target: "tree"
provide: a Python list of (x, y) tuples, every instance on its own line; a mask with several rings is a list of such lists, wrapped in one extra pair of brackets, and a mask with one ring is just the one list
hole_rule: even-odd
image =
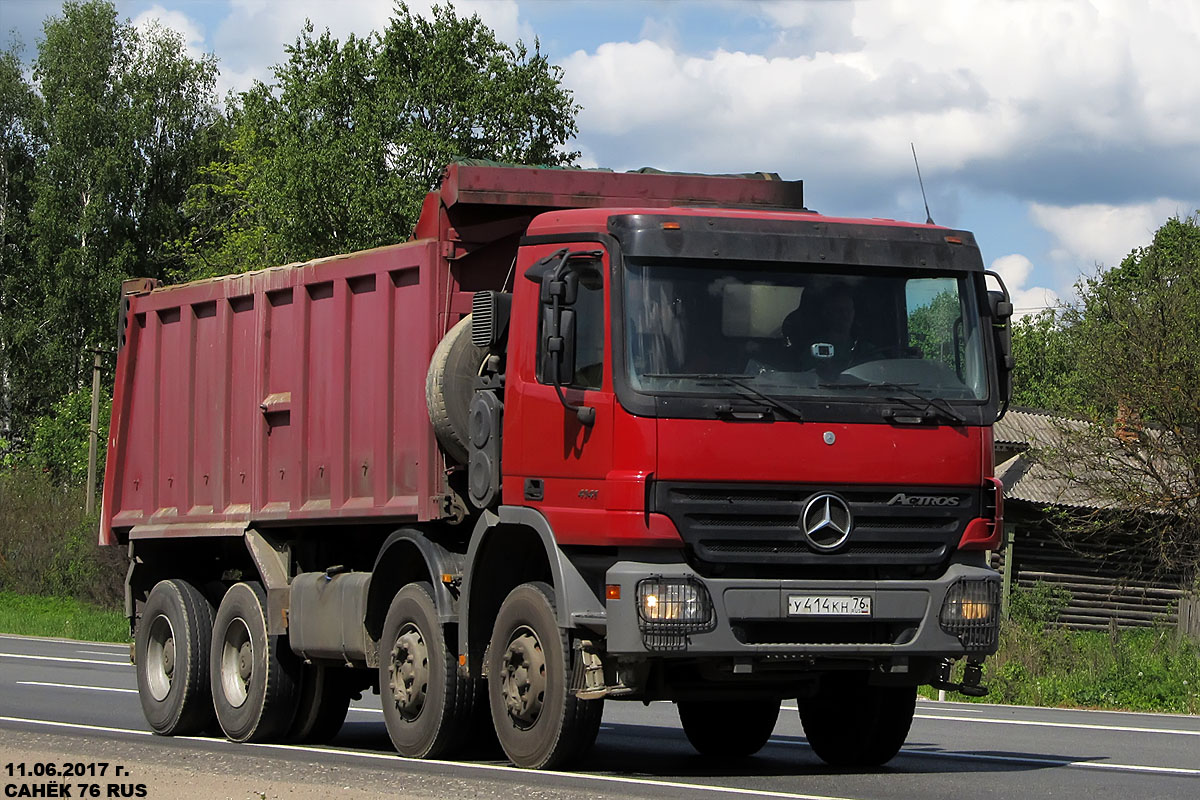
[[(36, 160), (42, 148), (42, 140), (40, 99), (24, 77), (18, 49), (0, 52), (0, 437), (6, 438), (11, 435), (13, 407), (13, 343), (24, 300), (23, 283), (28, 276), (31, 259), (31, 237), (29, 221), (34, 199), (33, 188)], [(4, 446), (0, 444), (0, 458), (3, 454)], [(28, 405), (17, 400), (17, 405)]]
[(1012, 325), (1013, 352), (1015, 363), (1013, 378), (1013, 405), (1071, 414), (1082, 413), (1088, 405), (1087, 393), (1080, 385), (1073, 334), (1074, 330), (1064, 324), (1062, 308), (1050, 308), (1017, 320)]
[[(4, 273), (5, 323), (0, 331), (5, 359), (5, 400), (11, 405), (15, 438), (25, 438), (26, 427), (53, 402), (88, 382), (92, 359), (85, 349), (114, 342), (120, 282), (129, 276), (163, 277), (179, 256), (162, 245), (181, 236), (186, 221), (179, 209), (199, 167), (215, 155), (209, 131), (215, 119), (215, 58), (189, 58), (179, 35), (155, 26), (143, 34), (119, 19), (111, 2), (65, 2), (61, 16), (48, 18), (33, 66), (35, 127), (38, 134), (33, 173), (28, 186), (31, 198), (25, 219), (28, 251)], [(13, 79), (6, 67), (5, 93)]]
[(1047, 471), (1068, 486), (1084, 486), (1104, 507), (1091, 513), (1066, 515), (1060, 523), (1066, 541), (1108, 552), (1132, 550), (1145, 556), (1160, 569), (1193, 581), (1200, 573), (1200, 311), (1200, 212), (1190, 217), (1169, 219), (1156, 233), (1150, 246), (1133, 251), (1115, 268), (1077, 283), (1080, 304), (1062, 309), (1062, 326), (1068, 333), (1075, 362), (1076, 384), (1083, 391), (1085, 416), (1092, 424), (1061, 431), (1060, 441), (1040, 454)]
[(444, 165), (460, 157), (558, 165), (570, 164), (579, 154), (562, 149), (575, 132), (576, 105), (561, 84), (561, 70), (549, 63), (535, 42), (533, 51), (502, 43), (477, 17), (459, 18), (451, 6), (434, 7), (431, 20), (415, 16), (400, 2), (385, 32), (339, 41), (307, 24), (274, 73), (273, 84), (258, 83), (232, 103), (223, 159), (208, 166), (187, 200), (193, 228), (178, 248), (188, 263), (188, 277), (234, 271), (405, 241), (413, 229), (424, 194), (437, 186)]

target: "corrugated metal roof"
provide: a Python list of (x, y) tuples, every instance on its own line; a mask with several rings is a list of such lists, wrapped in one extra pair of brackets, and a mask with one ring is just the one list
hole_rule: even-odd
[[(1026, 502), (1042, 506), (1060, 506), (1087, 509), (1115, 508), (1115, 504), (1109, 499), (1097, 496), (1084, 485), (1053, 474), (1026, 452), (1021, 452), (996, 466), (996, 476), (1004, 485), (1006, 499)], [(1060, 443), (1067, 433), (1080, 431), (1089, 427), (1089, 422), (1055, 415), (1048, 412), (1029, 409), (1013, 408), (993, 427), (994, 440), (1001, 450), (1017, 449), (1021, 451), (1048, 447)]]

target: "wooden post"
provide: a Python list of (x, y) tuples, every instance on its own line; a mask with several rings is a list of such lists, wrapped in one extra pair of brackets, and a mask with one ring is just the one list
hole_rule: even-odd
[(1017, 527), (1011, 523), (1004, 523), (1003, 527), (1004, 560), (1002, 578), (1001, 619), (1008, 619), (1009, 614), (1010, 598), (1013, 576), (1014, 540)]
[(1180, 638), (1186, 637), (1200, 642), (1200, 594), (1183, 595), (1179, 600), (1178, 615), (1178, 634)]
[(95, 510), (95, 492), (97, 461), (98, 437), (98, 413), (102, 359), (102, 352), (97, 349), (94, 353), (94, 358), (89, 437), (89, 446), (87, 488), (85, 510), (89, 515)]

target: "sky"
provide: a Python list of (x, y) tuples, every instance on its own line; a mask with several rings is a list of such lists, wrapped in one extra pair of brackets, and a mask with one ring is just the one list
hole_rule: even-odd
[[(1200, 210), (1200, 0), (989, 0), (844, 1), (840, 0), (458, 0), (459, 14), (477, 13), (506, 43), (538, 41), (583, 109), (578, 114), (580, 165), (707, 172), (778, 172), (784, 179), (804, 179), (806, 206), (829, 215), (924, 221), (925, 213), (910, 146), (916, 148), (932, 218), (939, 224), (974, 231), (987, 264), (1003, 276), (1021, 313), (1072, 299), (1074, 282), (1144, 246), (1167, 218)], [(392, 0), (118, 0), (118, 12), (140, 26), (156, 20), (181, 32), (190, 50), (218, 56), (221, 94), (267, 80), (307, 18), (339, 38), (386, 28)], [(62, 4), (49, 0), (0, 0), (0, 33), (34, 53), (44, 17), (59, 13)], [(427, 14), (430, 0), (410, 0), (411, 10)]]

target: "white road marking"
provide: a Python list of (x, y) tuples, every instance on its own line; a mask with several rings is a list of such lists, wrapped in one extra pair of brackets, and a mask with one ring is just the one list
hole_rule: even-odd
[(65, 662), (75, 664), (98, 664), (133, 667), (133, 666), (127, 659), (123, 661), (97, 660), (82, 659), (66, 657), (60, 657), (20, 654), (0, 653), (0, 659), (8, 658), (47, 661), (60, 662)]
[(117, 643), (101, 642), (97, 642), (56, 637), (46, 637), (25, 635), (9, 634), (4, 634), (0, 633), (0, 640), (6, 639), (30, 641), (35, 642), (46, 642), (70, 644), (76, 645), (81, 644), (92, 646), (120, 648), (125, 650), (129, 647), (128, 643), (123, 644)]
[[(384, 754), (324, 747), (259, 743), (233, 743), (225, 740), (202, 737), (172, 737), (176, 739), (199, 742), (210, 745), (227, 745), (237, 748), (255, 748), (284, 751), (328, 754), (391, 763), (411, 763), (417, 765), (432, 765), (481, 772), (496, 772), (519, 775), (528, 782), (535, 781), (538, 776), (549, 776), (580, 781), (634, 786), (672, 788), (698, 793), (777, 798), (784, 800), (854, 800), (844, 797), (795, 793), (618, 776), (543, 770), (536, 771), (505, 765), (447, 761), (432, 759), (412, 759), (393, 754)], [(150, 731), (136, 730), (0, 716), (0, 722), (11, 722), (107, 733), (128, 734), (142, 736), (155, 736)]]
[(18, 681), (17, 685), (41, 686), (46, 687), (74, 689), (107, 692), (130, 693), (137, 694), (137, 689), (106, 687), (35, 681)]
[[(77, 650), (76, 652), (80, 653), (98, 655), (111, 656), (117, 654), (110, 651), (84, 650)], [(128, 648), (125, 648), (127, 652)]]
[(1048, 766), (1062, 766), (1104, 770), (1175, 775), (1200, 776), (1200, 769), (1176, 767), (1164, 767), (1141, 765), (1134, 765), (1110, 762), (1060, 759), (1048, 757), (1024, 756), (1006, 756), (987, 754), (961, 753), (949, 751), (943, 752), (902, 749), (900, 754), (970, 760), (979, 760), (1010, 763), (1034, 764)]
[(991, 724), (1038, 727), (1063, 728), (1082, 730), (1114, 731), (1193, 736), (1200, 736), (1200, 730), (1196, 730), (1091, 724), (1025, 720), (1005, 720), (986, 718), (966, 718), (946, 715), (916, 714), (914, 718), (942, 721), (952, 721), (979, 724)]

